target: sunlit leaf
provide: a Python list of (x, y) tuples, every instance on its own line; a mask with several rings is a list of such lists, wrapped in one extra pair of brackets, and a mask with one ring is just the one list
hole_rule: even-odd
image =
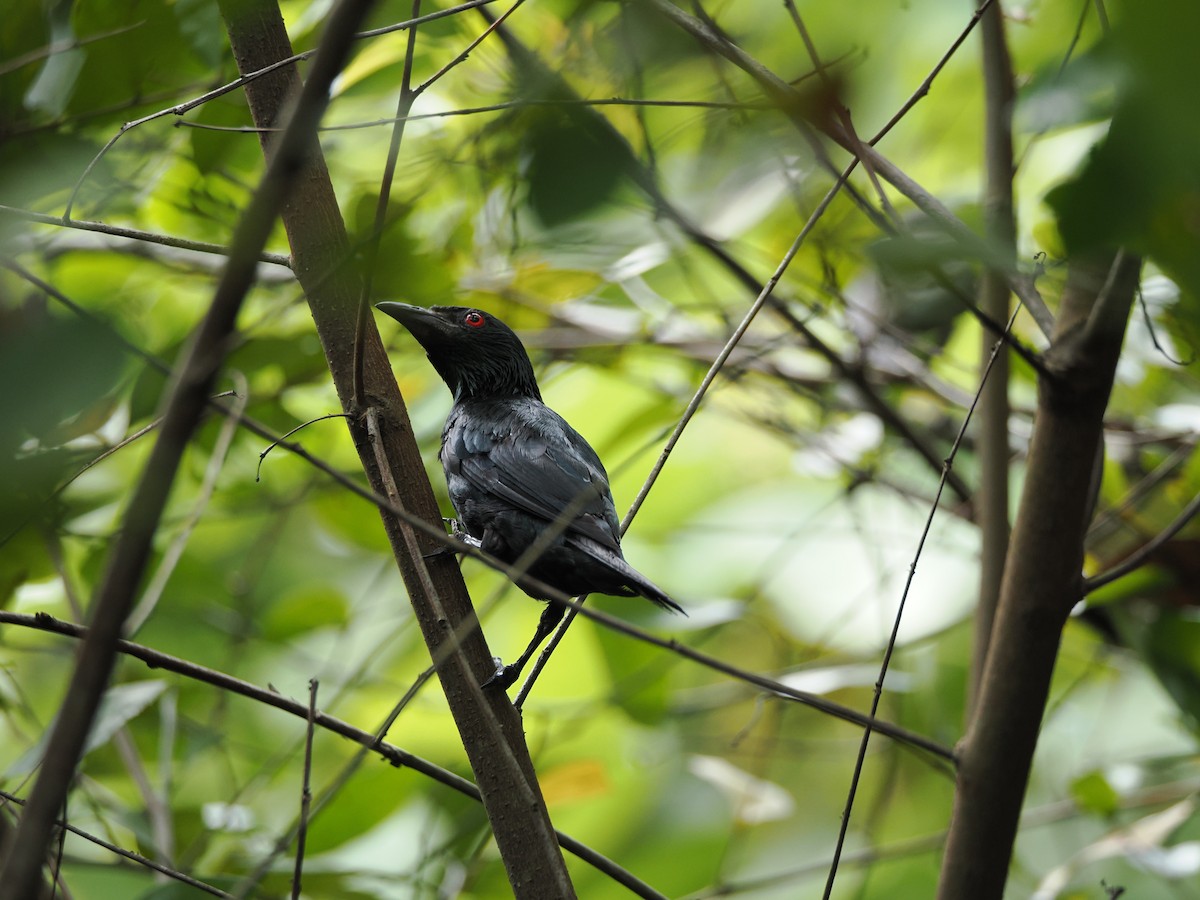
[[(84, 753), (106, 744), (118, 730), (139, 715), (159, 697), (167, 687), (166, 682), (159, 680), (150, 680), (114, 686), (106, 692), (86, 742)], [(26, 775), (35, 770), (41, 763), (49, 735), (48, 731), (39, 742), (31, 748), (9, 767), (8, 774), (13, 777)]]

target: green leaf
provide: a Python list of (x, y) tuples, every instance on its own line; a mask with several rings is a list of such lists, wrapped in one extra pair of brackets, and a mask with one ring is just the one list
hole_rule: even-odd
[[(149, 680), (119, 685), (109, 689), (102, 700), (85, 745), (84, 756), (94, 749), (107, 743), (118, 730), (141, 713), (163, 693), (167, 686), (164, 680)], [(28, 750), (8, 768), (6, 775), (17, 777), (31, 773), (41, 764), (52, 729), (47, 729), (36, 744)]]
[(629, 151), (593, 110), (574, 108), (539, 108), (529, 114), (524, 138), (530, 205), (544, 224), (555, 225), (583, 216), (602, 204), (612, 196), (629, 164)]
[(1129, 11), (1113, 33), (1116, 61), (1109, 72), (1119, 85), (1118, 100), (1109, 130), (1077, 175), (1048, 194), (1047, 199), (1058, 215), (1061, 232), (1069, 253), (1085, 253), (1123, 245), (1148, 256), (1192, 293), (1200, 293), (1200, 257), (1194, 251), (1200, 239), (1200, 221), (1194, 213), (1200, 202), (1200, 97), (1190, 88), (1200, 82), (1200, 59), (1194, 51), (1190, 35), (1200, 32), (1200, 4), (1151, 3)]
[(207, 64), (215, 68), (219, 66), (227, 56), (228, 45), (219, 11), (218, 5), (210, 0), (176, 0), (172, 4), (181, 34), (196, 54)]
[[(86, 55), (82, 49), (76, 48), (49, 55), (43, 64), (35, 81), (26, 93), (25, 102), (29, 109), (37, 110), (50, 116), (58, 116), (63, 112), (69, 102)], [(70, 42), (76, 38), (71, 22), (72, 3), (68, 1), (49, 4), (50, 33), (49, 38), (51, 42)]]
[(269, 640), (285, 641), (310, 631), (328, 627), (341, 627), (348, 622), (349, 605), (343, 594), (330, 585), (313, 585), (300, 588), (286, 595), (273, 605), (260, 623), (263, 636)]
[(124, 369), (125, 359), (110, 331), (89, 320), (14, 315), (6, 319), (0, 332), (0, 384), (22, 388), (0, 391), (0, 456), (11, 457), (25, 438), (33, 437), (53, 443), (59, 439), (56, 429), (70, 419), (82, 416), (95, 404), (103, 402), (108, 392), (115, 388)]
[(1079, 808), (1094, 815), (1105, 817), (1111, 816), (1117, 811), (1120, 799), (1118, 794), (1100, 771), (1092, 771), (1072, 781), (1069, 790), (1074, 801)]
[[(662, 721), (669, 703), (664, 652), (658, 648), (604, 627), (595, 627), (594, 633), (612, 682), (612, 700), (636, 722), (652, 725)], [(614, 604), (622, 601), (615, 601), (604, 608), (624, 618), (629, 615), (627, 608), (611, 609)], [(627, 602), (642, 604), (641, 599)]]

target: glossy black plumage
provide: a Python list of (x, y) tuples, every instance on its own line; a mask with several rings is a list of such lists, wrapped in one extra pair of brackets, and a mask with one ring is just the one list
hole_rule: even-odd
[[(529, 358), (518, 338), (503, 322), (480, 310), (463, 307), (417, 307), (391, 302), (378, 304), (379, 309), (403, 324), (422, 345), (434, 367), (455, 396), (444, 430), (440, 457), (460, 526), (485, 551), (513, 565), (540, 536), (548, 537), (546, 549), (528, 568), (528, 574), (571, 596), (593, 592), (629, 596), (640, 595), (667, 609), (683, 611), (672, 599), (624, 561), (619, 540), (619, 523), (604, 466), (586, 440), (543, 402)], [(497, 679), (510, 684), (524, 662), (562, 615), (561, 605), (548, 606), (533, 645)], [(532, 596), (546, 600), (545, 594), (519, 580), (518, 585)]]

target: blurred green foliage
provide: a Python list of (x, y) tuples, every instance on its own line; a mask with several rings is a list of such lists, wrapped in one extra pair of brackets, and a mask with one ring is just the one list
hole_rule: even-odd
[[(525, 51), (490, 36), (420, 96), (406, 125), (374, 282), (378, 299), (478, 304), (525, 336), (548, 399), (606, 459), (621, 511), (631, 502), (698, 383), (753, 298), (737, 276), (648, 197), (647, 184), (759, 279), (767, 279), (832, 180), (819, 158), (744, 74), (713, 58), (642, 4), (559, 1), (524, 5), (507, 22)], [(605, 610), (728, 661), (864, 710), (938, 476), (783, 319), (764, 311), (741, 342), (672, 455), (625, 541), (629, 559), (685, 603), (689, 619), (664, 618), (638, 600), (593, 600)], [(1147, 256), (1147, 274), (1110, 410), (1109, 457), (1087, 564), (1092, 575), (1118, 563), (1159, 533), (1200, 488), (1196, 375), (1197, 217), (1196, 7), (1184, 0), (1110, 6), (1052, 1), (1005, 5), (1017, 74), (1018, 258), (1048, 253), (1038, 287), (1055, 307), (1064, 251), (1120, 242)], [(858, 729), (580, 619), (525, 704), (524, 723), (556, 825), (672, 896), (815, 897), (824, 882), (861, 734)], [(154, 433), (120, 444), (154, 421), (165, 377), (115, 338), (170, 363), (209, 302), (220, 257), (30, 221), (0, 210), (0, 255), (34, 271), (88, 313), (85, 318), (8, 270), (0, 271), (0, 589), (6, 610), (82, 620)], [(137, 641), (304, 701), (313, 678), (324, 710), (371, 732), (429, 663), (374, 510), (283, 449), (243, 431), (217, 460), (219, 421), (207, 422), (184, 460), (150, 573), (182, 551)], [(1200, 677), (1195, 524), (1133, 576), (1108, 586), (1067, 631), (1014, 868), (1012, 896), (1026, 896), (1105, 836), (1195, 791)], [(263, 866), (255, 897), (287, 896), (294, 848), (270, 855), (298, 813), (305, 723), (249, 699), (124, 660), (109, 698), (115, 705), (66, 811), (72, 823), (229, 890)], [(0, 204), (59, 216), (89, 161), (127, 122), (199, 96), (237, 75), (213, 3), (15, 3), (0, 30)], [(943, 455), (977, 385), (978, 327), (960, 304), (973, 293), (977, 262), (941, 241), (899, 197), (888, 193), (904, 230), (885, 236), (850, 198), (836, 198), (781, 281), (783, 302)], [(317, 732), (304, 889), (309, 898), (506, 897), (509, 889), (478, 806), (410, 771), (387, 767), (331, 733)], [(125, 132), (80, 186), (74, 217), (223, 245), (263, 169), (239, 92)], [(977, 548), (974, 529), (946, 502), (918, 568), (879, 714), (949, 746), (962, 736)], [(875, 736), (835, 897), (931, 897), (954, 784), (941, 765)], [(969, 3), (800, 4), (799, 9), (863, 136), (874, 135), (919, 85), (968, 21)], [(246, 412), (280, 433), (339, 409), (300, 289), (285, 268), (263, 265), (226, 368), (246, 379)], [(398, 32), (362, 41), (334, 96), (322, 142), (355, 247), (371, 236), (407, 37)], [(977, 37), (971, 37), (880, 149), (977, 228), (983, 102)], [(76, 647), (68, 640), (5, 623), (0, 630), (0, 788), (23, 796), (29, 760), (54, 716)], [(723, 32), (785, 79), (813, 77), (803, 45), (780, 3), (706, 5)], [(198, 897), (72, 835), (64, 847), (64, 878), (75, 898)], [(449, 515), (435, 448), (450, 398), (415, 344), (386, 322), (383, 329), (435, 489)], [(1130, 850), (1069, 869), (1061, 896), (1098, 896), (1102, 878), (1140, 897), (1197, 897), (1191, 872), (1148, 866)], [(469, 562), (463, 566), (493, 652), (510, 659), (525, 642), (540, 609), (496, 575)], [(435, 680), (401, 713), (387, 740), (461, 774), (470, 773)], [(487, 25), (470, 11), (421, 26), (413, 83), (449, 64)], [(310, 453), (352, 474), (358, 462), (340, 421), (310, 423), (294, 437)], [(1035, 389), (1031, 369), (1014, 367), (1014, 485), (1019, 484)], [(290, 0), (282, 5), (297, 50), (314, 46), (329, 3)], [(570, 858), (580, 897), (628, 897), (603, 875)], [(975, 440), (970, 432), (955, 469), (973, 484)], [(379, 4), (372, 26), (402, 21), (410, 7)], [(708, 105), (578, 105), (613, 97)], [(868, 173), (857, 173), (856, 193), (879, 205)], [(1039, 333), (1021, 316), (1016, 333), (1040, 349)]]

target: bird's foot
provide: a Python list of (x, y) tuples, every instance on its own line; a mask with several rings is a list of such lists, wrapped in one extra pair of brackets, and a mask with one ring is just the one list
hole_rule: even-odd
[[(450, 537), (462, 544), (479, 549), (482, 544), (481, 540), (472, 536), (460, 528), (457, 520), (444, 518), (443, 521), (450, 526)], [(424, 558), (429, 559), (447, 555), (457, 556), (457, 551), (451, 546), (442, 546), (430, 553), (424, 554)]]
[(481, 548), (482, 544), (481, 539), (473, 536), (465, 530), (462, 527), (457, 519), (450, 518), (442, 520), (449, 526), (449, 533), (451, 537), (460, 542), (476, 548)]
[(499, 657), (492, 657), (495, 670), (492, 675), (480, 686), (485, 688), (493, 688), (501, 690), (506, 690), (514, 684), (520, 672), (520, 668), (513, 666), (506, 666)]
[(480, 550), (482, 546), (482, 540), (475, 537), (464, 531), (457, 530), (451, 533), (454, 538), (462, 543)]

